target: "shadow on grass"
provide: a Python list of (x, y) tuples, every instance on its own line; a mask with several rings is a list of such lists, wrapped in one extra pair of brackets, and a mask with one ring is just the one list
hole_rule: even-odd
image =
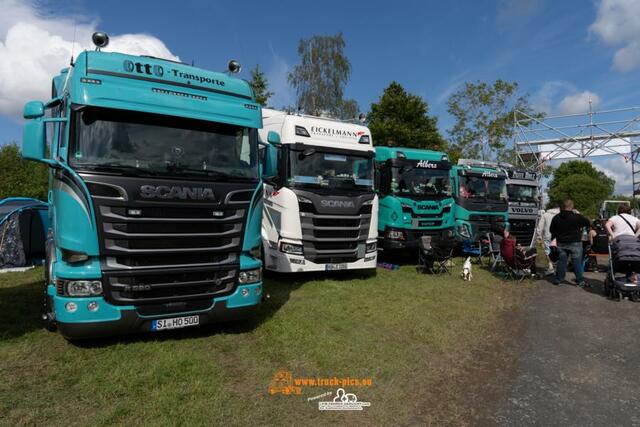
[(28, 283), (19, 283), (10, 287), (0, 287), (0, 340), (15, 338), (43, 327), (40, 318), (40, 314), (42, 303), (42, 292), (43, 286), (42, 281), (38, 280)]
[(363, 270), (359, 271), (347, 271), (328, 274), (324, 272), (312, 273), (299, 273), (281, 274), (266, 272), (264, 280), (264, 293), (270, 297), (258, 306), (255, 312), (245, 319), (204, 325), (198, 327), (172, 330), (158, 333), (148, 332), (118, 336), (72, 341), (75, 346), (86, 348), (93, 348), (106, 347), (121, 343), (146, 342), (200, 338), (220, 334), (242, 334), (251, 332), (272, 317), (288, 302), (291, 293), (307, 282), (317, 280), (347, 281), (357, 279), (365, 279), (374, 275), (376, 270), (370, 271)]

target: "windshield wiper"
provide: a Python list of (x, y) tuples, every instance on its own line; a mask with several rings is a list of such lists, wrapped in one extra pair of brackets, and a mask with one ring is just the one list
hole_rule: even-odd
[(144, 174), (153, 175), (157, 175), (157, 172), (146, 169), (136, 168), (138, 167), (127, 165), (123, 165), (118, 163), (112, 162), (104, 163), (81, 164), (77, 166), (80, 168), (85, 168), (91, 170), (97, 171), (116, 172), (135, 172), (136, 175)]
[(171, 166), (167, 165), (167, 171), (173, 174), (188, 173), (186, 174), (200, 175), (210, 177), (216, 179), (243, 180), (251, 180), (252, 178), (244, 176), (235, 175), (220, 171), (216, 170), (212, 170), (196, 168), (189, 168), (177, 166)]

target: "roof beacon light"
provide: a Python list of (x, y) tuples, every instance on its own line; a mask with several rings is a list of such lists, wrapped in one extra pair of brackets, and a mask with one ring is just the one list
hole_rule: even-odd
[(236, 74), (240, 72), (241, 70), (241, 65), (238, 61), (234, 60), (230, 60), (228, 64), (228, 71), (231, 73)]
[(94, 32), (92, 36), (92, 40), (98, 51), (108, 46), (109, 42), (109, 37), (107, 33), (103, 32)]

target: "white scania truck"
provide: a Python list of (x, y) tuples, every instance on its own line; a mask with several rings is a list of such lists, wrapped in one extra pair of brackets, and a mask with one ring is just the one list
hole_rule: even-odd
[(266, 151), (267, 161), (276, 165), (277, 175), (265, 179), (262, 231), (265, 269), (278, 272), (326, 271), (375, 268), (377, 257), (377, 235), (378, 199), (374, 189), (374, 150), (369, 129), (364, 126), (320, 117), (290, 114), (280, 111), (263, 109), (263, 128), (260, 132), (261, 139), (273, 147)]

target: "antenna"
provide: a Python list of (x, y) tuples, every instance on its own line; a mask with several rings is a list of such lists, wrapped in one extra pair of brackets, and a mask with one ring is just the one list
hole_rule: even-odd
[(71, 54), (70, 65), (72, 68), (74, 65), (74, 55), (76, 39), (77, 24), (78, 23), (74, 21), (74, 32), (73, 37)]

